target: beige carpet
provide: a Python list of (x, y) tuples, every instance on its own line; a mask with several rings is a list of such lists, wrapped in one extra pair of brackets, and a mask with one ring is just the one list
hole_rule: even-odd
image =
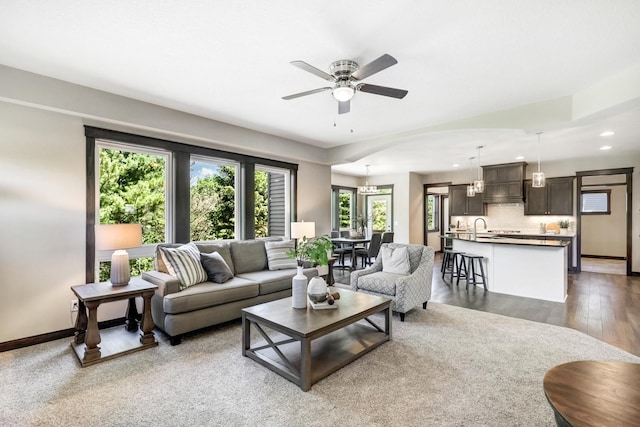
[(198, 426), (309, 426), (419, 426), (554, 426), (553, 414), (544, 396), (542, 382), (545, 371), (558, 364), (581, 359), (617, 360), (640, 362), (638, 358), (574, 330), (434, 303), (430, 303), (427, 310), (416, 310), (408, 314), (403, 324), (395, 315), (393, 322), (393, 340), (316, 384), (307, 394), (288, 381), (241, 355), (241, 327), (237, 322), (185, 338), (180, 346), (171, 347), (162, 334), (160, 346), (87, 368), (80, 368), (67, 339), (0, 354), (0, 426), (58, 425), (113, 426), (137, 425)]

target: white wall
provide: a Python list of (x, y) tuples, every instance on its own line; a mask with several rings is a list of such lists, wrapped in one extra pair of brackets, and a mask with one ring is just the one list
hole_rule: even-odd
[(85, 283), (85, 139), (81, 119), (0, 102), (0, 195), (1, 199), (0, 220), (0, 278), (2, 290), (0, 301), (0, 342), (26, 337), (71, 327), (70, 301), (73, 297), (70, 286)]
[(330, 234), (331, 228), (331, 171), (330, 166), (313, 164), (314, 163), (300, 162), (298, 173), (298, 187), (297, 191), (298, 201), (297, 219), (307, 221), (315, 221), (316, 227), (316, 235)]

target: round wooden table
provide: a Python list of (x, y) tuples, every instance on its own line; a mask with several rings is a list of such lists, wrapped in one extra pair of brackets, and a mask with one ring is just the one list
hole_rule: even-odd
[(640, 426), (640, 364), (624, 362), (598, 361), (577, 361), (559, 365), (551, 369), (545, 374), (543, 386), (545, 394), (554, 411), (557, 425), (562, 426)]

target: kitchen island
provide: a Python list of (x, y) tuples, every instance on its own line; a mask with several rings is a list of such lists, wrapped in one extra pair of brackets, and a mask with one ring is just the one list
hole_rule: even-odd
[(570, 242), (554, 240), (526, 239), (486, 235), (479, 236), (475, 238), (470, 234), (447, 233), (446, 238), (451, 239), (454, 250), (483, 256), (488, 291), (557, 302), (564, 302), (567, 294), (567, 247)]

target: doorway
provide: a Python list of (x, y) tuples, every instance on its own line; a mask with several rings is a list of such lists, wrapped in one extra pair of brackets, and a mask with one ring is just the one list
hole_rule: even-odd
[(444, 249), (445, 243), (443, 236), (449, 229), (450, 216), (449, 213), (449, 200), (448, 196), (450, 183), (439, 183), (437, 184), (428, 184), (424, 186), (424, 230), (425, 234), (424, 239), (424, 244), (433, 248), (435, 252), (440, 252)]
[(632, 275), (632, 246), (631, 241), (632, 219), (631, 213), (632, 199), (632, 176), (633, 168), (621, 168), (602, 170), (576, 172), (578, 197), (577, 198), (577, 272), (583, 271), (583, 256), (590, 256), (584, 258), (585, 266), (584, 271), (601, 272), (611, 274), (612, 269), (620, 269), (620, 264), (624, 264), (624, 274), (628, 276)]
[(381, 194), (377, 195), (371, 195), (366, 197), (368, 217), (368, 225), (367, 229), (373, 232), (378, 232), (393, 231), (393, 219), (392, 198), (392, 194)]

